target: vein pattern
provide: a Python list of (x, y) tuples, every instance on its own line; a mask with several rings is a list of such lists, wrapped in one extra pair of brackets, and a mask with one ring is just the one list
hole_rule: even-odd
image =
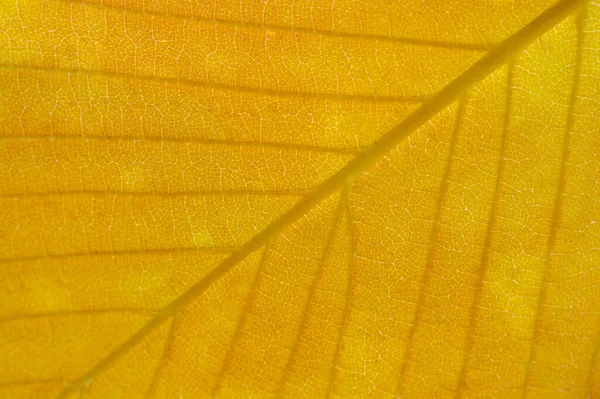
[(497, 69), (514, 53), (524, 48), (535, 39), (571, 14), (580, 5), (579, 1), (563, 0), (550, 8), (518, 32), (491, 50), (468, 69), (422, 105), (397, 126), (385, 135), (375, 144), (358, 155), (339, 171), (313, 189), (283, 215), (245, 243), (242, 247), (190, 288), (185, 293), (163, 308), (162, 311), (122, 344), (81, 377), (73, 382), (69, 388), (64, 391), (61, 397), (65, 397), (89, 382), (98, 374), (133, 347), (149, 333), (169, 320), (185, 306), (200, 295), (217, 280), (249, 254), (259, 249), (270, 239), (281, 232), (348, 181), (358, 176), (411, 133), (453, 102), (460, 98), (465, 91)]

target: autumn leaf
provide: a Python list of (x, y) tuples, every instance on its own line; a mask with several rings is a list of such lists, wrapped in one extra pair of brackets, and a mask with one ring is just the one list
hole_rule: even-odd
[(313, 398), (600, 398), (600, 393), (600, 5), (597, 1), (561, 0), (553, 4), (540, 0), (267, 1), (1, 0), (0, 9), (0, 398), (141, 398), (266, 397)]

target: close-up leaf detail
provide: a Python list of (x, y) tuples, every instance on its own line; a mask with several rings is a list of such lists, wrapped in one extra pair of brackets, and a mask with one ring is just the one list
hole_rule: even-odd
[(589, 0), (0, 0), (0, 398), (110, 399), (115, 398), (600, 398), (600, 1)]

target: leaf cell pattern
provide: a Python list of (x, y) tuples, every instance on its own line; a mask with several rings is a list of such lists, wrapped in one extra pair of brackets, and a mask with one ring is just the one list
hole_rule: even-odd
[(0, 398), (120, 398), (287, 397), (591, 398), (600, 396), (600, 134), (600, 2), (577, 0), (543, 1), (385, 2), (237, 1), (9, 0), (0, 3), (0, 271)]

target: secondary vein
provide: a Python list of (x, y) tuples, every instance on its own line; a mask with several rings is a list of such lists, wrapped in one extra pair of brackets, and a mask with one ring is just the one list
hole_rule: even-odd
[(81, 377), (73, 381), (71, 385), (60, 394), (57, 398), (65, 399), (80, 387), (91, 382), (94, 377), (136, 345), (148, 334), (166, 322), (182, 308), (200, 295), (217, 280), (253, 252), (261, 248), (269, 239), (282, 231), (347, 182), (362, 174), (381, 157), (409, 135), (457, 99), (475, 84), (506, 63), (512, 54), (521, 50), (574, 12), (583, 0), (562, 0), (548, 9), (512, 36), (508, 38), (487, 53), (462, 74), (420, 106), (416, 110), (369, 148), (359, 154), (342, 169), (308, 193), (288, 211), (247, 242), (237, 251), (168, 305), (132, 336), (111, 352)]
[(344, 101), (385, 102), (396, 102), (419, 103), (423, 102), (427, 97), (415, 96), (394, 96), (350, 94), (322, 93), (299, 92), (248, 86), (237, 86), (184, 78), (164, 76), (144, 75), (111, 71), (79, 68), (71, 68), (15, 64), (0, 64), (0, 70), (16, 70), (84, 75), (111, 78), (130, 79), (140, 81), (168, 84), (191, 87), (197, 87), (209, 89), (276, 97), (281, 97), (305, 99), (314, 99)]
[(247, 28), (265, 30), (273, 30), (286, 33), (316, 35), (326, 37), (360, 40), (367, 40), (389, 42), (428, 47), (478, 51), (483, 51), (487, 50), (492, 46), (481, 43), (472, 43), (450, 42), (420, 39), (387, 35), (371, 34), (324, 30), (290, 26), (283, 26), (271, 24), (246, 22), (213, 18), (193, 16), (163, 12), (140, 10), (120, 7), (112, 5), (93, 3), (89, 1), (75, 0), (53, 0), (60, 3), (66, 3), (79, 4), (100, 9), (112, 10), (150, 17), (158, 17), (167, 18), (184, 21), (194, 21), (209, 24), (220, 25), (241, 28)]
[(576, 19), (577, 33), (577, 46), (575, 58), (575, 67), (573, 84), (572, 85), (567, 118), (563, 134), (562, 153), (551, 225), (545, 260), (538, 301), (534, 317), (534, 328), (528, 360), (526, 364), (526, 370), (524, 383), (522, 391), (522, 398), (525, 399), (527, 395), (527, 389), (530, 384), (532, 364), (535, 360), (537, 356), (537, 347), (536, 345), (539, 333), (542, 313), (547, 293), (547, 283), (553, 250), (555, 245), (559, 221), (562, 216), (563, 199), (566, 183), (566, 176), (567, 160), (569, 155), (571, 127), (573, 123), (574, 111), (577, 93), (581, 72), (585, 14), (585, 2), (583, 2)]

